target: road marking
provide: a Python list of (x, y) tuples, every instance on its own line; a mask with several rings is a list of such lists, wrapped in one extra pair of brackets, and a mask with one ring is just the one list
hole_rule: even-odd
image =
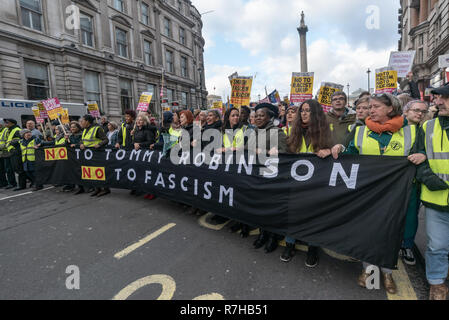
[(200, 218), (198, 220), (199, 225), (206, 228), (213, 230), (218, 231), (223, 229), (225, 225), (226, 225), (232, 220), (229, 220), (223, 224), (218, 225), (214, 225), (207, 222), (206, 219), (209, 217), (213, 216), (215, 214), (209, 213), (205, 215), (204, 215)]
[(158, 284), (162, 285), (162, 291), (161, 295), (156, 300), (171, 300), (176, 290), (176, 284), (173, 278), (167, 275), (152, 275), (137, 280), (132, 283), (123, 289), (116, 295), (114, 296), (112, 300), (125, 300), (131, 295), (139, 289), (147, 285), (152, 284)]
[(398, 262), (398, 270), (393, 270), (393, 278), (396, 284), (397, 288), (397, 294), (392, 295), (387, 292), (388, 300), (418, 300), (416, 294), (403, 264), (403, 263), (400, 259)]
[(210, 301), (213, 300), (225, 300), (223, 296), (217, 293), (210, 293), (212, 294), (207, 294), (199, 296), (193, 299), (194, 300)]
[(47, 190), (55, 188), (53, 187), (54, 186), (43, 189), (39, 191), (33, 192), (32, 191), (24, 193), (11, 196), (3, 198), (0, 199), (0, 201), (1, 201), (14, 198), (26, 195), (31, 194), (42, 191), (46, 191)]
[(28, 192), (24, 193), (16, 195), (3, 198), (0, 199), (0, 201), (1, 201), (13, 198), (19, 197), (25, 195), (31, 194), (34, 192)]
[(148, 236), (140, 240), (134, 244), (128, 247), (114, 255), (114, 258), (119, 259), (123, 258), (129, 254), (133, 251), (139, 248), (147, 243), (175, 226), (177, 225), (173, 223), (170, 223), (165, 226), (154, 232)]

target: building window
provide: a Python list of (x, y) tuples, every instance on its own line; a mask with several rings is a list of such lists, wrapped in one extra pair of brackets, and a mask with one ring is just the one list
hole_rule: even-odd
[(48, 74), (48, 70), (47, 65), (33, 62), (25, 61), (24, 63), (25, 71), (25, 75), (27, 83), (27, 95), (29, 100), (43, 100), (48, 99), (50, 95)]
[(182, 92), (181, 95), (181, 103), (183, 106), (187, 106), (187, 94), (186, 92)]
[(148, 41), (144, 40), (144, 51), (145, 63), (148, 65), (152, 65), (153, 63), (152, 52), (151, 47), (151, 43)]
[(119, 56), (127, 58), (128, 56), (128, 47), (127, 36), (127, 32), (118, 28), (116, 28), (116, 38), (117, 52), (116, 52)]
[(22, 20), (22, 24), (27, 27), (31, 28), (35, 30), (42, 31), (42, 11), (41, 0), (20, 0), (20, 4)]
[(152, 113), (157, 113), (156, 111), (156, 107), (155, 102), (157, 98), (156, 96), (155, 89), (156, 91), (156, 86), (151, 84), (147, 84), (147, 92), (148, 92), (152, 94), (152, 98), (150, 103), (149, 110), (151, 110)]
[(419, 46), (422, 46), (424, 43), (424, 34), (420, 34), (419, 37)]
[(131, 80), (120, 78), (120, 91), (121, 103), (122, 113), (124, 114), (125, 111), (130, 109), (134, 109), (133, 106), (132, 82)]
[(164, 18), (164, 35), (168, 37), (171, 37), (171, 23), (169, 19), (168, 18)]
[(186, 77), (186, 78), (188, 77), (188, 73), (187, 58), (185, 57), (181, 57), (181, 75), (182, 77)]
[(186, 42), (185, 29), (181, 28), (179, 30), (179, 35), (180, 39), (179, 40), (181, 44), (186, 45)]
[(172, 103), (173, 102), (174, 90), (170, 89), (167, 89), (166, 94), (167, 92), (167, 97), (168, 103)]
[(113, 0), (114, 2), (114, 8), (117, 10), (121, 12), (125, 12), (125, 5), (124, 0)]
[(84, 81), (85, 81), (86, 100), (89, 101), (96, 101), (101, 111), (101, 98), (100, 81), (100, 77), (99, 73), (90, 71), (85, 71)]
[(424, 53), (423, 48), (419, 48), (418, 51), (418, 63), (424, 63)]
[(166, 51), (166, 64), (167, 72), (174, 73), (173, 55), (173, 52), (169, 51)]
[(149, 6), (147, 4), (143, 3), (142, 2), (141, 9), (141, 22), (145, 24), (145, 25), (149, 25), (150, 21), (149, 16)]
[(88, 46), (92, 47), (94, 46), (93, 37), (93, 26), (92, 17), (89, 16), (85, 14), (81, 13), (80, 16), (80, 22), (81, 32), (82, 44)]

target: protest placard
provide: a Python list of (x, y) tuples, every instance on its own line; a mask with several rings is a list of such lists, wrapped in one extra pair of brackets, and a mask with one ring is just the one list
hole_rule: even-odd
[(215, 101), (217, 102), (213, 102), (212, 109), (218, 109), (222, 110), (223, 106), (223, 103), (220, 101)]
[(298, 105), (307, 100), (312, 99), (313, 95), (314, 72), (310, 73), (293, 73), (292, 76), (290, 102), (296, 105)]
[(69, 113), (68, 109), (62, 109), (61, 120), (62, 124), (69, 124), (70, 122), (69, 117)]
[(94, 117), (96, 118), (100, 118), (101, 117), (98, 105), (96, 101), (90, 101), (87, 103), (88, 107), (88, 113)]
[(250, 104), (251, 92), (253, 77), (243, 77), (239, 76), (239, 77), (231, 80), (232, 91), (231, 98), (231, 104), (235, 107), (240, 107), (244, 105), (248, 106)]
[(140, 98), (139, 103), (137, 109), (137, 111), (142, 112), (147, 112), (151, 101), (152, 99), (152, 93), (147, 92), (143, 92)]
[(57, 97), (53, 98), (42, 101), (42, 103), (49, 116), (50, 120), (54, 120), (58, 119), (58, 114), (62, 114), (62, 107)]
[(389, 67), (384, 67), (386, 68), (376, 69), (376, 93), (390, 93), (394, 92), (397, 88), (397, 85), (398, 75), (396, 70), (393, 70)]
[(40, 117), (44, 119), (49, 119), (48, 114), (43, 104), (41, 102), (37, 104), (38, 110), (39, 108)]
[(332, 103), (331, 98), (334, 93), (338, 91), (343, 91), (344, 87), (343, 85), (327, 82), (322, 82), (318, 98), (319, 103), (321, 104), (325, 112), (329, 112), (331, 108)]
[(39, 107), (35, 106), (33, 108), (32, 106), (32, 111), (35, 117), (36, 121), (36, 122), (41, 124), (44, 123), (45, 119), (41, 117), (40, 110), (39, 112)]
[(403, 51), (399, 52), (391, 52), (388, 66), (393, 70), (397, 70), (397, 77), (401, 78), (405, 78), (410, 71), (412, 70), (413, 63), (415, 56), (416, 51), (407, 51), (401, 52)]

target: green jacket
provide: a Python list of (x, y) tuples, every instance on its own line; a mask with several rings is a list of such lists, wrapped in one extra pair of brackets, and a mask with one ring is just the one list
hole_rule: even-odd
[(332, 135), (333, 143), (334, 145), (339, 144), (344, 144), (346, 138), (348, 134), (348, 127), (356, 122), (356, 112), (350, 109), (346, 108), (346, 110), (343, 116), (339, 117), (331, 110), (326, 114), (326, 117), (330, 127)]

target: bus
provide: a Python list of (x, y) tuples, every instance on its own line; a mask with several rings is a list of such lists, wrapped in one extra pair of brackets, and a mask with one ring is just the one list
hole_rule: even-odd
[[(15, 99), (6, 99), (0, 98), (0, 118), (5, 119), (15, 119), (20, 127), (25, 128), (27, 121), (31, 120), (36, 121), (32, 111), (32, 107), (37, 105), (40, 101), (25, 100)], [(61, 102), (62, 107), (68, 109), (69, 113), (69, 117), (70, 121), (78, 121), (81, 117), (87, 113), (87, 108), (84, 104), (78, 103), (73, 103)]]

